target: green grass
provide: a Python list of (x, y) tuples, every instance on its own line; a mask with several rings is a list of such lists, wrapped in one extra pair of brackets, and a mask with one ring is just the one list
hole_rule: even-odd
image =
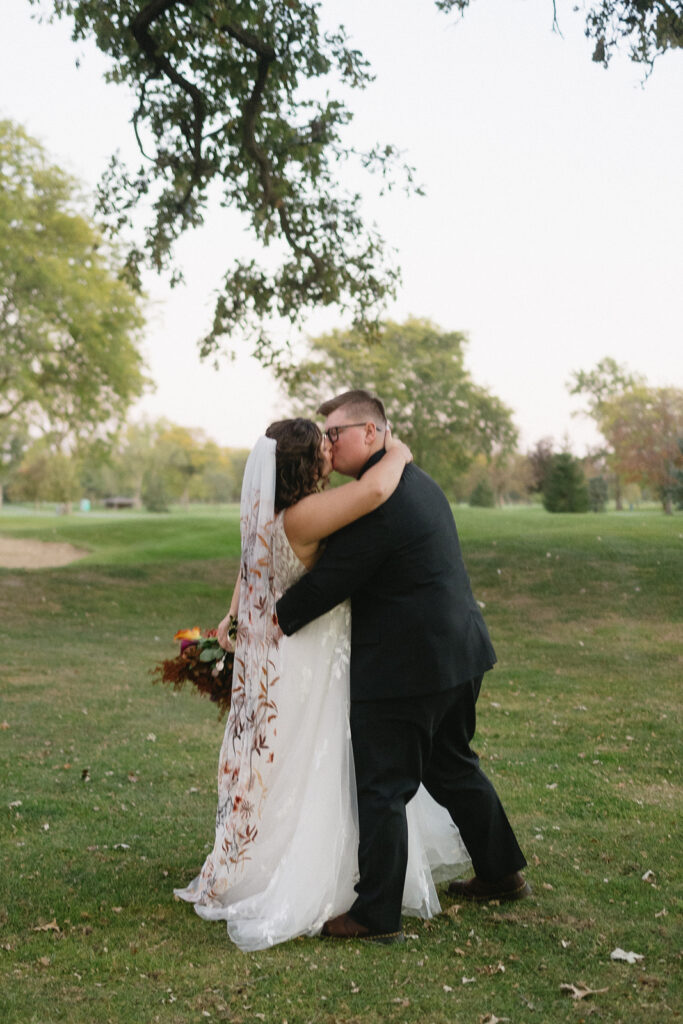
[[(3, 1021), (137, 1024), (206, 1021), (345, 1024), (390, 1021), (478, 1024), (489, 1014), (515, 1022), (657, 1022), (677, 1019), (680, 1013), (680, 686), (683, 646), (683, 517), (649, 512), (553, 517), (538, 509), (456, 510), (468, 567), (497, 649), (500, 664), (488, 675), (479, 705), (478, 750), (506, 805), (526, 853), (535, 896), (515, 906), (458, 907), (444, 895), (442, 916), (425, 924), (406, 918), (409, 939), (403, 948), (299, 940), (259, 954), (242, 954), (228, 942), (223, 925), (204, 922), (171, 894), (199, 868), (212, 839), (217, 755), (223, 728), (209, 702), (150, 685), (148, 668), (173, 649), (169, 637), (181, 626), (214, 624), (227, 608), (239, 544), (237, 510), (229, 509), (167, 515), (0, 516), (0, 534), (70, 542), (91, 552), (86, 559), (57, 570), (0, 572), (0, 723), (0, 815), (0, 1016)], [(577, 1003), (559, 990), (562, 983), (608, 990)], [(609, 953), (617, 946), (645, 956), (635, 965), (612, 962)]]

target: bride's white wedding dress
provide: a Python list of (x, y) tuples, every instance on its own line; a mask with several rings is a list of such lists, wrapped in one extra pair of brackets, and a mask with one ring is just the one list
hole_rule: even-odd
[[(357, 821), (349, 717), (350, 607), (346, 601), (293, 635), (267, 644), (267, 656), (257, 672), (243, 670), (248, 653), (237, 647), (232, 702), (220, 754), (218, 777), (219, 798), (214, 846), (199, 875), (184, 889), (175, 889), (176, 896), (193, 903), (198, 914), (209, 920), (225, 920), (230, 938), (244, 951), (258, 950), (300, 935), (318, 934), (325, 920), (349, 909), (355, 898), (354, 883), (357, 877)], [(434, 883), (461, 873), (470, 860), (448, 813), (422, 788), (408, 806), (409, 856), (402, 912), (426, 918), (440, 912)], [(306, 571), (288, 544), (281, 514), (272, 522), (272, 590), (277, 597)]]

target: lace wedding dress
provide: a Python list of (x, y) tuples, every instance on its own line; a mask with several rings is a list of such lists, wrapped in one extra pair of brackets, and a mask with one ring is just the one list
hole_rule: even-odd
[[(276, 598), (306, 571), (288, 544), (281, 514), (255, 531), (251, 558), (243, 559), (242, 586), (266, 574), (265, 560), (255, 557), (263, 546), (272, 555), (268, 601), (255, 600), (255, 607), (263, 612), (265, 639), (257, 641), (243, 633), (240, 602), (240, 633), (236, 653), (232, 701), (219, 759), (218, 782), (219, 796), (214, 847), (198, 875), (186, 888), (173, 890), (178, 897), (194, 904), (197, 914), (208, 920), (225, 920), (230, 938), (244, 951), (261, 949), (298, 936), (318, 934), (325, 920), (347, 910), (355, 900), (354, 883), (357, 877), (357, 819), (349, 718), (350, 603), (341, 604), (290, 637), (278, 637), (269, 620)], [(441, 910), (433, 882), (455, 877), (469, 864), (467, 853), (449, 816), (422, 788), (408, 806), (409, 858), (403, 902), (404, 913), (428, 918)]]

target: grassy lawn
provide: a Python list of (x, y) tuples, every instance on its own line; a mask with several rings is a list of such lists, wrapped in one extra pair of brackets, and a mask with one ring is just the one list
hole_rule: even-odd
[[(0, 535), (67, 541), (91, 553), (64, 569), (0, 572), (0, 777), (2, 828), (0, 835), (0, 1020), (10, 1022), (170, 1024), (201, 1021), (346, 1024), (386, 1021), (479, 1024), (496, 1019), (523, 1022), (656, 1022), (681, 1019), (679, 683), (683, 672), (683, 516), (666, 517), (656, 511), (551, 517), (540, 509), (456, 510), (475, 595), (481, 602), (500, 658), (480, 697), (478, 748), (526, 851), (534, 897), (517, 905), (461, 907), (443, 895), (443, 915), (428, 923), (405, 919), (409, 939), (402, 948), (300, 940), (247, 956), (228, 943), (223, 924), (203, 922), (171, 893), (195, 874), (212, 842), (217, 756), (223, 729), (213, 706), (188, 692), (177, 695), (150, 683), (147, 669), (174, 649), (169, 638), (181, 626), (214, 626), (227, 607), (239, 549), (236, 508), (159, 516), (123, 513), (62, 517), (0, 515)], [(582, 984), (601, 992), (577, 1001), (560, 986)], [(634, 965), (609, 959), (616, 946), (644, 957)]]

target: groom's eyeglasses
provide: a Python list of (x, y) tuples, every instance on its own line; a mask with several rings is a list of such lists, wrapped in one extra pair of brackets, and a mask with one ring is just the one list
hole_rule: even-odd
[(336, 443), (338, 441), (340, 433), (352, 427), (362, 427), (366, 425), (368, 421), (362, 422), (342, 425), (338, 426), (333, 426), (324, 431), (324, 434), (332, 444)]

